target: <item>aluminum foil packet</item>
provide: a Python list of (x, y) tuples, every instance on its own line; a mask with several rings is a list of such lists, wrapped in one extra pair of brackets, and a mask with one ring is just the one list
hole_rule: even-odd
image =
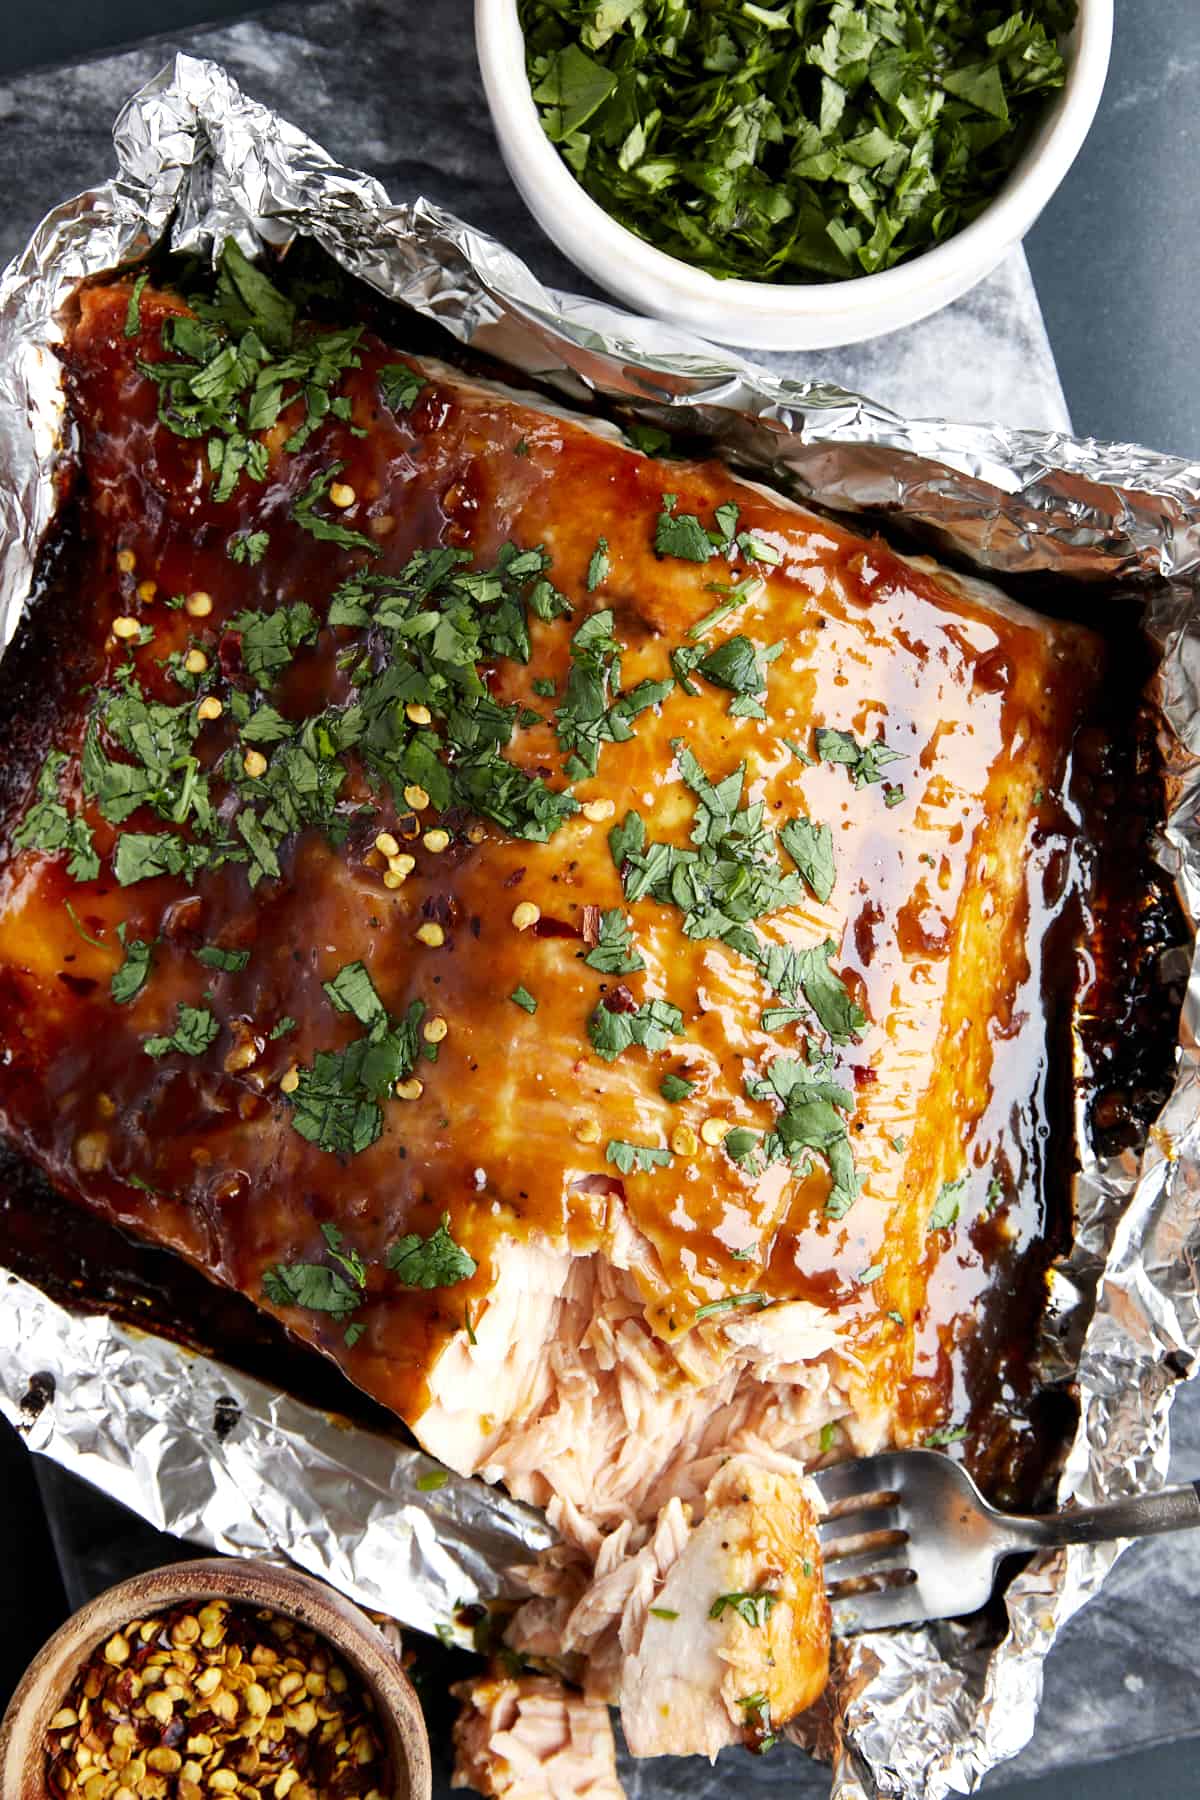
[[(211, 255), (233, 234), (248, 253), (308, 235), (360, 280), (574, 401), (599, 397), (611, 411), (708, 435), (721, 455), (799, 498), (844, 511), (883, 512), (985, 571), (1095, 582), (1099, 605), (1121, 582), (1143, 584), (1146, 624), (1162, 650), (1156, 696), (1164, 716), (1169, 804), (1159, 849), (1193, 926), (1200, 911), (1200, 465), (1061, 435), (906, 419), (837, 387), (775, 376), (678, 332), (597, 302), (550, 293), (494, 239), (420, 199), (396, 207), (374, 179), (341, 166), (291, 124), (246, 97), (219, 66), (182, 55), (129, 102), (116, 122), (117, 177), (53, 211), (0, 281), (0, 646), (13, 636), (55, 504), (54, 472), (68, 433), (55, 350), (61, 309), (80, 280), (135, 261), (157, 244)], [(232, 1553), (286, 1555), (356, 1599), (424, 1631), (442, 1625), (456, 1605), (505, 1592), (507, 1569), (550, 1541), (542, 1519), (481, 1484), (452, 1478), (431, 1490), (432, 1463), (399, 1443), (331, 1419), (223, 1366), (103, 1317), (73, 1315), (17, 1276), (0, 1277), (0, 1405), (36, 1448), (75, 1470), (158, 1526)], [(1079, 1376), (1080, 1422), (1061, 1477), (1060, 1502), (1093, 1502), (1163, 1482), (1169, 1451), (1168, 1416), (1175, 1383), (1200, 1365), (1200, 1049), (1200, 981), (1193, 967), (1183, 1013), (1176, 1085), (1142, 1153), (1086, 1162), (1077, 1181), (1077, 1240), (1054, 1274), (1043, 1349), (1050, 1373)], [(972, 1791), (990, 1767), (1017, 1752), (1033, 1733), (1044, 1660), (1060, 1628), (1095, 1591), (1119, 1551), (1112, 1545), (1042, 1554), (1008, 1587), (1003, 1639), (972, 1621), (849, 1639), (834, 1685), (833, 1800), (929, 1800)], [(658, 1784), (647, 1767), (639, 1792), (675, 1793), (674, 1773)], [(790, 1784), (780, 1757), (767, 1784), (781, 1794)]]

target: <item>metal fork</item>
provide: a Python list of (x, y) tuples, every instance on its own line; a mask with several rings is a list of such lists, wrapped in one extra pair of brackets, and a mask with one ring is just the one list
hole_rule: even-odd
[(852, 1460), (815, 1471), (813, 1477), (828, 1507), (820, 1533), (835, 1634), (841, 1635), (968, 1614), (983, 1606), (991, 1596), (1000, 1560), (1014, 1554), (1075, 1543), (1097, 1543), (1200, 1526), (1200, 1482), (1044, 1517), (1008, 1514), (989, 1506), (966, 1471), (946, 1456), (931, 1450), (912, 1450)]

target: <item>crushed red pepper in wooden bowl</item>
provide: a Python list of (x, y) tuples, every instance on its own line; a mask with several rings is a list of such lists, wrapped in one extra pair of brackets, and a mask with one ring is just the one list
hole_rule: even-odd
[(83, 1800), (210, 1800), (216, 1795), (240, 1800), (390, 1800), (393, 1790), (382, 1732), (371, 1695), (358, 1677), (336, 1660), (320, 1636), (280, 1614), (214, 1599), (193, 1609), (183, 1605), (132, 1620), (97, 1647), (78, 1675), (47, 1731), (46, 1792), (49, 1797), (78, 1796)]

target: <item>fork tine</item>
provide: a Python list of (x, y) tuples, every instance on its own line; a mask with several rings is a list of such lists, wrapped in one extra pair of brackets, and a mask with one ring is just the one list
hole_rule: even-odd
[(847, 1580), (910, 1569), (912, 1564), (911, 1549), (906, 1534), (887, 1534), (885, 1541), (862, 1542), (858, 1548), (842, 1556), (825, 1558), (825, 1573), (827, 1585), (831, 1589)]
[(895, 1470), (896, 1458), (888, 1453), (879, 1456), (851, 1459), (812, 1472), (812, 1477), (827, 1505), (832, 1507), (848, 1500), (860, 1498), (873, 1493), (896, 1490)]
[(846, 1511), (821, 1520), (818, 1529), (823, 1553), (826, 1558), (837, 1556), (839, 1552), (837, 1547), (843, 1540), (851, 1540), (869, 1532), (873, 1534), (883, 1530), (905, 1530), (905, 1517), (899, 1503), (871, 1505), (870, 1498), (861, 1508), (851, 1502)]

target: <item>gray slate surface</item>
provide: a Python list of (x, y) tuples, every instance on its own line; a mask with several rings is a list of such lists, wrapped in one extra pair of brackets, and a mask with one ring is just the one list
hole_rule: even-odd
[[(73, 68), (37, 72), (0, 85), (0, 179), (8, 202), (0, 226), (0, 260), (13, 254), (48, 207), (109, 173), (109, 126), (122, 101), (179, 47), (223, 61), (250, 92), (281, 109), (345, 160), (371, 170), (397, 198), (421, 192), (478, 222), (523, 254), (544, 280), (578, 289), (585, 284), (531, 224), (499, 161), (470, 55), (469, 0), (443, 0), (434, 8), (366, 0), (327, 2), (229, 26), (162, 39)], [(1200, 1539), (1182, 1537), (1136, 1548), (1123, 1559), (1101, 1597), (1068, 1630), (1049, 1667), (1042, 1725), (1032, 1746), (987, 1786), (998, 1790), (1019, 1774), (1032, 1775), (1200, 1731), (1200, 1699), (1191, 1670), (1192, 1623), (1200, 1600)], [(997, 418), (1014, 424), (1060, 426), (1066, 410), (1024, 259), (1019, 253), (974, 294), (932, 322), (873, 345), (786, 362), (794, 370), (838, 380), (912, 413)], [(727, 1754), (710, 1774), (694, 1763), (627, 1770), (632, 1800), (714, 1796), (737, 1786), (808, 1800), (828, 1793), (827, 1778), (789, 1754), (755, 1764)], [(1200, 1476), (1200, 1395), (1192, 1393), (1177, 1414), (1179, 1475)], [(1154, 0), (1152, 34), (1160, 35), (1197, 0)], [(1161, 79), (1182, 80), (1188, 69), (1168, 64)], [(1136, 93), (1123, 109), (1136, 117)], [(1185, 1781), (1180, 1794), (1200, 1792)]]

